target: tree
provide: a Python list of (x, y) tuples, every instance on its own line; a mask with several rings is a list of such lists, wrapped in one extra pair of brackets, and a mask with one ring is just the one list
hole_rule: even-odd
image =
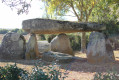
[[(88, 20), (90, 16), (92, 11), (96, 4), (99, 4), (97, 3), (101, 1), (99, 0), (41, 0), (44, 2), (48, 4), (47, 9), (48, 9), (48, 13), (51, 14), (63, 16), (65, 16), (65, 14), (69, 12), (73, 12), (76, 17), (77, 17), (77, 21), (80, 22), (88, 22)], [(84, 52), (86, 51), (86, 38), (85, 40), (86, 36), (86, 33), (84, 32), (82, 33), (81, 46), (81, 51)]]
[(12, 29), (11, 32), (13, 32), (17, 33), (19, 30), (17, 27), (16, 29)]
[(117, 21), (118, 16), (119, 18), (118, 12), (119, 2), (118, 4), (119, 1), (113, 0), (102, 0), (101, 2), (96, 5), (92, 12), (92, 14), (89, 21), (95, 21), (100, 23), (103, 22), (107, 22), (113, 20)]
[(8, 6), (13, 10), (13, 9), (17, 9), (17, 13), (18, 15), (21, 14), (26, 13), (26, 15), (29, 11), (29, 8), (32, 6), (30, 4), (32, 0), (2, 0), (2, 4), (3, 3)]
[(117, 35), (119, 32), (119, 25), (117, 24), (118, 22), (119, 17), (118, 13), (119, 9), (119, 1), (113, 0), (107, 0), (109, 1), (105, 0), (103, 0), (98, 4), (96, 5), (92, 12), (92, 14), (89, 21), (94, 21), (105, 24), (106, 26), (106, 30), (102, 32), (109, 36), (113, 35)]
[(0, 29), (0, 34), (5, 34), (10, 31), (6, 29)]

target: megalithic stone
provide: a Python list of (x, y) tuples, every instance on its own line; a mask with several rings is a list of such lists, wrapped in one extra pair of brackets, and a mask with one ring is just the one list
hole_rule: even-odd
[(39, 54), (37, 41), (36, 35), (32, 33), (26, 46), (26, 50), (25, 57), (27, 59), (34, 59), (39, 58), (40, 52)]
[(5, 35), (3, 38), (0, 48), (0, 59), (6, 59), (13, 60), (24, 59), (25, 55), (26, 45), (26, 41), (23, 35), (17, 33), (11, 32), (10, 32), (6, 34)]
[(100, 63), (111, 62), (115, 61), (114, 54), (112, 47), (109, 40), (110, 39), (106, 39), (104, 34), (102, 33), (96, 32), (92, 32), (89, 38), (89, 41), (87, 49), (87, 59), (89, 63), (94, 63), (95, 64), (96, 63)]
[(50, 44), (51, 44), (51, 51), (64, 53), (67, 54), (74, 56), (74, 54), (70, 44), (70, 41), (67, 35), (63, 33), (61, 34), (60, 34), (53, 39)]
[(24, 20), (22, 23), (22, 27), (23, 25), (22, 30), (23, 28), (26, 32), (38, 34), (56, 34), (67, 33), (80, 32), (84, 32), (97, 31), (101, 31), (106, 29), (105, 25), (96, 23), (94, 22), (89, 22), (91, 23), (87, 22), (87, 23), (82, 22), (78, 23), (80, 22), (75, 22), (65, 21), (57, 20), (45, 19), (38, 18), (34, 19)]

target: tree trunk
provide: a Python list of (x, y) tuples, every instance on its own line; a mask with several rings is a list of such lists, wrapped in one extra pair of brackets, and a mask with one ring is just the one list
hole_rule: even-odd
[[(81, 39), (81, 51), (82, 53), (86, 53), (86, 32), (82, 32)], [(88, 14), (86, 14), (86, 18), (85, 22), (88, 22)]]
[(81, 39), (81, 52), (84, 53), (86, 52), (86, 32), (82, 32)]

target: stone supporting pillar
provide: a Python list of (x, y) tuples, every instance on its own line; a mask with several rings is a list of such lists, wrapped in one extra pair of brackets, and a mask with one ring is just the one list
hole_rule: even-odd
[(89, 42), (87, 48), (87, 59), (89, 63), (100, 63), (111, 62), (115, 60), (113, 51), (110, 41), (107, 39), (106, 39), (104, 34), (97, 32), (92, 32), (89, 38)]
[(27, 59), (35, 59), (39, 58), (40, 54), (38, 50), (38, 48), (37, 39), (35, 34), (31, 34), (31, 35), (28, 42), (26, 46), (26, 50), (25, 57)]
[(60, 34), (54, 38), (51, 42), (51, 51), (64, 53), (69, 54), (74, 56), (73, 51), (70, 44), (70, 41), (67, 35), (63, 33), (61, 34)]

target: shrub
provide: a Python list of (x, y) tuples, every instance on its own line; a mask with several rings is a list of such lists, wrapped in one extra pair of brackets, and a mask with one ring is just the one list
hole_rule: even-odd
[(5, 34), (10, 31), (6, 29), (0, 29), (0, 34)]
[(78, 35), (69, 35), (70, 43), (73, 50), (80, 50), (81, 48), (81, 37)]
[[(35, 66), (33, 69), (31, 75), (30, 73), (30, 77), (29, 80), (65, 80), (63, 79), (67, 77), (66, 76), (62, 76), (62, 74), (64, 73), (60, 72), (60, 67), (58, 66), (53, 62), (52, 65), (44, 66), (43, 67), (42, 61), (40, 65), (41, 66)], [(41, 68), (42, 68), (42, 69), (41, 70)]]
[[(37, 66), (36, 66), (33, 68), (31, 73), (28, 73), (27, 71), (20, 68), (18, 68), (16, 64), (12, 65), (8, 65), (4, 67), (0, 67), (0, 80), (64, 80), (65, 77), (66, 79), (66, 77), (63, 72), (60, 72), (60, 67), (53, 62), (52, 65), (46, 66), (44, 66), (44, 63), (40, 62), (41, 63)], [(62, 76), (63, 73), (64, 76)]]
[(44, 69), (41, 69), (36, 66), (36, 68), (35, 66), (32, 70), (32, 74), (31, 72), (29, 80), (50, 80), (49, 76), (46, 74), (47, 73), (42, 70)]
[(48, 42), (50, 43), (53, 38), (57, 36), (53, 34), (52, 35), (48, 35), (47, 38)]
[[(80, 50), (81, 48), (81, 37), (82, 36), (78, 35), (70, 34), (72, 35), (68, 35), (70, 40), (71, 46), (73, 50)], [(86, 47), (89, 41), (89, 37), (90, 33), (86, 34)]]
[(26, 71), (22, 69), (17, 67), (15, 63), (14, 65), (8, 65), (4, 67), (0, 67), (0, 80), (21, 80), (22, 79), (22, 75), (28, 76), (28, 75), (27, 71)]
[(94, 80), (119, 80), (119, 74), (113, 71), (114, 72), (101, 73), (96, 73), (94, 77)]
[(39, 34), (40, 40), (46, 40), (46, 39), (44, 34), (40, 34), (40, 36)]

